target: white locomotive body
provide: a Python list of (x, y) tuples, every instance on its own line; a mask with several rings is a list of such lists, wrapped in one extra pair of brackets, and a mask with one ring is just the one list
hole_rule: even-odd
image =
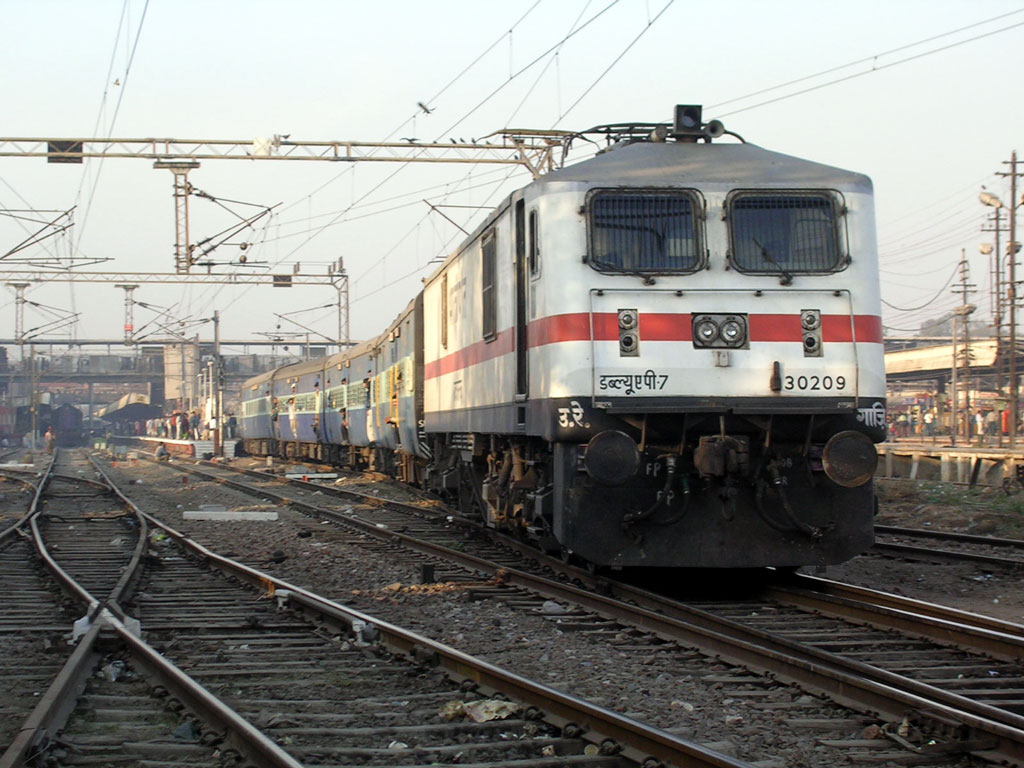
[(402, 476), (452, 498), (494, 526), (517, 529), (544, 547), (597, 565), (728, 567), (840, 563), (872, 543), (874, 443), (885, 438), (885, 388), (872, 187), (867, 177), (743, 144), (715, 144), (688, 136), (654, 142), (633, 137), (593, 158), (542, 177), (507, 198), (427, 282), (405, 317), (415, 320), (417, 344), (402, 382), (422, 429), (397, 440)]

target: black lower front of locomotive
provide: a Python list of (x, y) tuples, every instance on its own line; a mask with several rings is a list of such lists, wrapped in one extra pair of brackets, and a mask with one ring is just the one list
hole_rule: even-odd
[(805, 459), (798, 451), (768, 463), (755, 457), (734, 472), (704, 477), (685, 456), (670, 469), (665, 456), (655, 451), (642, 451), (636, 474), (617, 486), (599, 481), (585, 471), (580, 446), (562, 442), (554, 447), (555, 499), (552, 532), (563, 549), (594, 565), (632, 567), (744, 568), (766, 566), (786, 567), (837, 564), (866, 551), (873, 544), (874, 491), (870, 480), (857, 487), (844, 487), (830, 480), (815, 461)]

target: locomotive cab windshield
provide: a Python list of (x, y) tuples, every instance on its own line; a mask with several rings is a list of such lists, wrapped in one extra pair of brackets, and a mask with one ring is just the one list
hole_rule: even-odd
[(683, 189), (661, 190), (594, 190), (588, 196), (589, 262), (597, 271), (644, 275), (655, 274), (683, 274), (695, 272), (704, 266), (702, 254), (698, 212), (702, 207), (697, 191)]
[(784, 284), (791, 284), (793, 274), (826, 274), (841, 270), (847, 264), (841, 247), (839, 207), (835, 195), (828, 192), (756, 192), (740, 191), (732, 194), (726, 204), (731, 240), (730, 261), (738, 271), (750, 274), (782, 274)]

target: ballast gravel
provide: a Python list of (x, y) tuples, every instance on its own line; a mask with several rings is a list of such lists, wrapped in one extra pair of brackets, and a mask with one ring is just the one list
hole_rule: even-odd
[[(209, 548), (383, 620), (397, 624), (505, 668), (765, 768), (834, 766), (848, 762), (845, 751), (816, 743), (825, 733), (793, 726), (789, 720), (835, 720), (836, 726), (829, 739), (862, 739), (878, 733), (873, 721), (791, 687), (758, 679), (746, 672), (673, 645), (636, 650), (640, 643), (628, 634), (587, 633), (568, 628), (575, 623), (556, 608), (525, 610), (497, 600), (472, 600), (468, 583), (420, 584), (420, 563), (385, 552), (348, 543), (349, 537), (331, 524), (211, 482), (183, 481), (183, 475), (166, 466), (143, 462), (126, 466), (123, 462), (110, 473), (140, 507)], [(230, 508), (276, 508), (280, 519), (270, 522), (183, 520), (181, 512), (202, 504), (219, 504)], [(395, 484), (358, 481), (349, 484), (390, 498), (409, 491)], [(727, 678), (750, 676), (750, 682), (734, 683)], [(966, 759), (944, 765), (975, 765)]]

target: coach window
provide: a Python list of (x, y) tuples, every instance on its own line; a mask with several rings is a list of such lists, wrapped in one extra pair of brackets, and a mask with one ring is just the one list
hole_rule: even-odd
[(482, 332), (485, 340), (492, 341), (496, 336), (497, 307), (496, 278), (496, 232), (492, 230), (484, 235), (482, 246), (482, 268), (481, 272), (482, 300)]
[(755, 274), (778, 274), (786, 285), (791, 282), (791, 274), (821, 274), (835, 272), (847, 265), (842, 251), (839, 221), (841, 205), (836, 193), (822, 192), (768, 191), (734, 191), (726, 201), (726, 212), (729, 223), (730, 245), (730, 262), (740, 272)]
[(696, 192), (688, 190), (593, 190), (588, 197), (589, 262), (595, 270), (612, 273), (671, 274), (689, 273), (701, 269), (704, 264), (698, 221), (701, 206)]
[(540, 270), (540, 250), (538, 224), (538, 215), (536, 210), (530, 210), (528, 220), (528, 262), (530, 275), (535, 276), (539, 274)]

